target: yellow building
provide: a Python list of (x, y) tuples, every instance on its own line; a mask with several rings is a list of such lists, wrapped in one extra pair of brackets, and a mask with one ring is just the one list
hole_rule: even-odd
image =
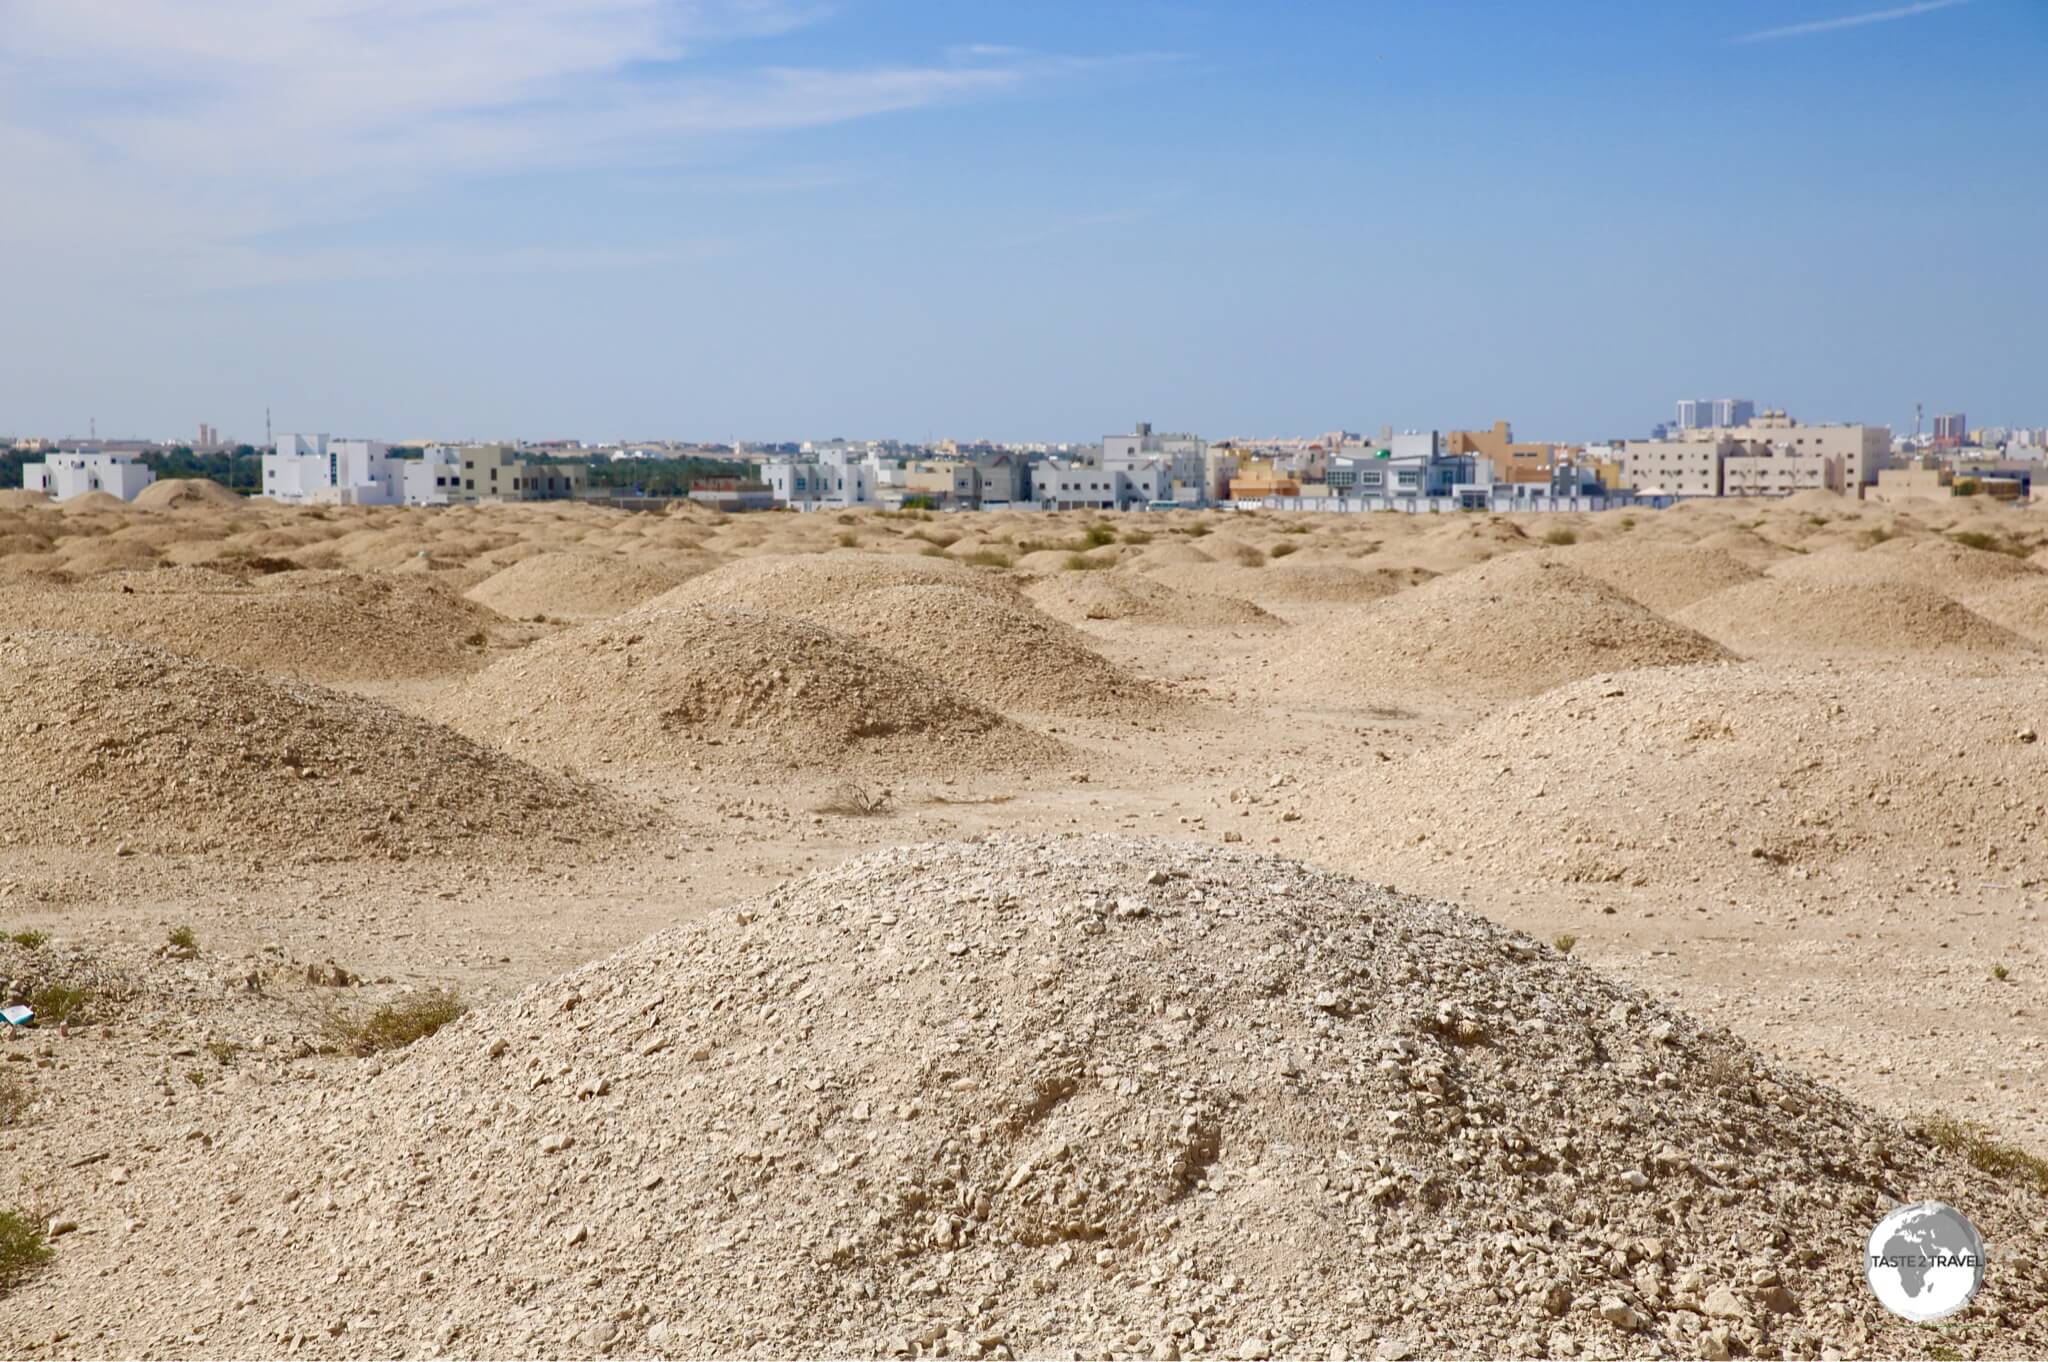
[(1295, 477), (1282, 473), (1271, 459), (1244, 459), (1228, 482), (1232, 500), (1254, 500), (1272, 496), (1297, 496), (1301, 494), (1301, 484)]
[(1519, 483), (1548, 483), (1551, 479), (1553, 463), (1551, 446), (1543, 443), (1515, 443), (1509, 422), (1497, 420), (1489, 431), (1450, 431), (1443, 436), (1442, 453), (1448, 456), (1478, 456), (1491, 460), (1496, 481)]

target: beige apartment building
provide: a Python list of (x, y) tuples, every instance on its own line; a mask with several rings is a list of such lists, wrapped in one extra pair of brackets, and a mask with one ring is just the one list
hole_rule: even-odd
[(1857, 497), (1874, 484), (1890, 456), (1890, 431), (1884, 427), (1861, 425), (1803, 425), (1780, 411), (1765, 411), (1746, 426), (1685, 432), (1679, 439), (1628, 442), (1624, 445), (1623, 478), (1641, 492), (1659, 491), (1672, 496), (1778, 496), (1815, 488)]
[(1839, 459), (1824, 454), (1792, 454), (1768, 445), (1752, 444), (1739, 447), (1722, 458), (1723, 495), (1730, 497), (1777, 497), (1808, 490), (1842, 490), (1844, 475)]
[(582, 495), (588, 487), (588, 468), (583, 465), (546, 465), (528, 462), (506, 445), (468, 445), (458, 449), (459, 467), (456, 471), (457, 485), (450, 488), (450, 501), (524, 500), (563, 499)]
[(1628, 441), (1622, 446), (1621, 482), (1643, 494), (1682, 497), (1719, 497), (1722, 493), (1722, 459), (1734, 446), (1734, 441), (1716, 436), (1699, 439)]

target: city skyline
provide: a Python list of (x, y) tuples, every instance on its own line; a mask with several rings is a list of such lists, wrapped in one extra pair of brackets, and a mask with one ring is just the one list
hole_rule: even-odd
[[(907, 4), (452, 3), (414, 12), (346, 0), (278, 12), (250, 1), (112, 7), (15, 0), (0, 38), (0, 154), (23, 205), (0, 225), (0, 249), (36, 265), (9, 283), (17, 317), (0, 349), (0, 431), (50, 434), (191, 432), (201, 420), (253, 444), (267, 405), (278, 427), (441, 435), (520, 431), (600, 438), (660, 430), (719, 440), (972, 434), (1014, 440), (1093, 439), (1141, 414), (1213, 433), (1513, 422), (1538, 439), (1602, 440), (1671, 419), (1670, 394), (1744, 393), (1813, 421), (1866, 421), (1909, 431), (1914, 402), (1990, 425), (2035, 422), (2048, 279), (2033, 258), (2048, 192), (2020, 171), (2048, 118), (1999, 67), (2048, 46), (2048, 14), (2001, 0), (1895, 6), (1748, 3), (1670, 12), (1302, 6), (1257, 17), (1224, 6), (1044, 7), (1004, 16)], [(1928, 83), (1956, 69), (1987, 71), (1958, 99)]]

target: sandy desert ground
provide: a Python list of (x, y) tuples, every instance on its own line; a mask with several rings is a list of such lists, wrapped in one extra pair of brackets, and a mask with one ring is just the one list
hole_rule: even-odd
[[(48, 1263), (0, 1297), (0, 1354), (28, 1356), (1684, 1356), (2037, 1356), (2048, 1351), (2048, 1180), (2024, 1156), (2048, 1156), (2048, 516), (1965, 501), (1872, 505), (1823, 495), (1582, 516), (630, 514), (557, 503), (451, 510), (284, 508), (198, 484), (158, 483), (135, 505), (0, 495), (0, 976), (46, 1023), (0, 1041), (1, 1202), (56, 1230)], [(1937, 1333), (1886, 1316), (1861, 1282), (1860, 1239), (1891, 1200), (1950, 1199), (1986, 1232), (1993, 1268), (1976, 1305)], [(442, 989), (470, 1010), (427, 1041), (360, 1057), (360, 1022)]]

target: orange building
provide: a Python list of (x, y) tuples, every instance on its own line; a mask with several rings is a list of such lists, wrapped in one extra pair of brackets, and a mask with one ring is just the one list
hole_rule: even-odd
[(1229, 483), (1230, 495), (1233, 500), (1250, 500), (1273, 496), (1297, 496), (1301, 494), (1301, 484), (1297, 478), (1281, 473), (1270, 459), (1249, 459), (1242, 462)]
[(1483, 457), (1491, 460), (1496, 480), (1513, 483), (1549, 483), (1552, 472), (1551, 446), (1541, 443), (1514, 443), (1510, 423), (1496, 420), (1490, 431), (1450, 431), (1443, 437), (1443, 453), (1450, 456), (1465, 455)]

